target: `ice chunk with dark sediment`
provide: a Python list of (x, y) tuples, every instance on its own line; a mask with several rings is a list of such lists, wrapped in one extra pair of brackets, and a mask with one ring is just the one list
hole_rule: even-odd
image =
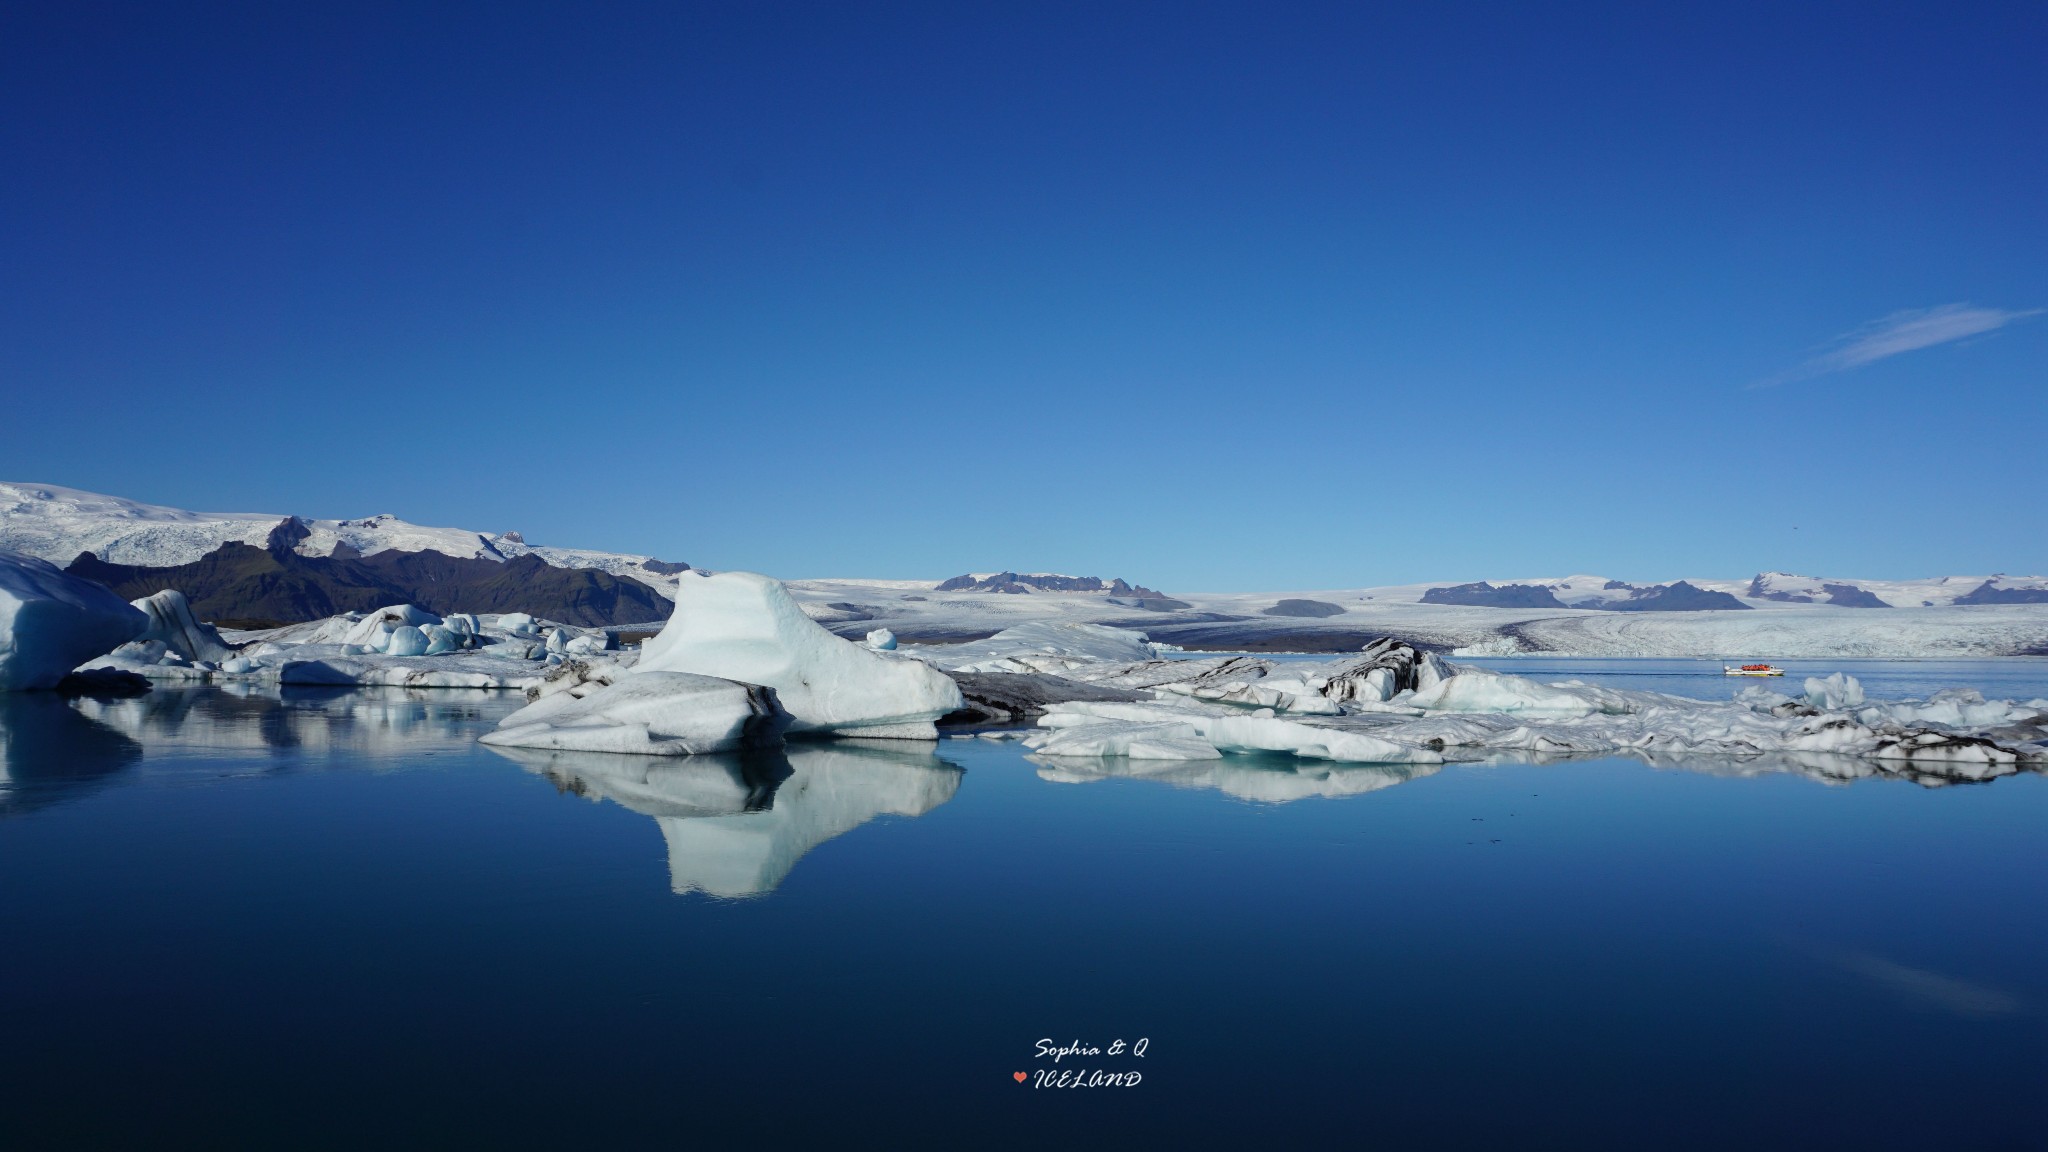
[(494, 731), (481, 738), (485, 744), (570, 751), (664, 755), (688, 755), (779, 745), (788, 717), (776, 705), (772, 691), (713, 677), (673, 672), (639, 672), (581, 697), (567, 691), (545, 695), (504, 719)]

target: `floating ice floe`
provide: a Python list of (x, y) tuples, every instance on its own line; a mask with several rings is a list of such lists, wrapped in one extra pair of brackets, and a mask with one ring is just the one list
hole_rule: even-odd
[(149, 617), (101, 585), (72, 576), (45, 561), (16, 552), (0, 551), (0, 691), (52, 688), (82, 662), (104, 654), (142, 634), (150, 625)]
[(195, 619), (182, 594), (168, 590), (136, 602), (148, 614), (151, 626), (146, 634), (79, 668), (81, 672), (126, 672), (161, 682), (514, 689), (536, 686), (550, 667), (574, 656), (600, 656), (614, 643), (608, 634), (539, 621), (527, 614), (439, 616), (413, 605), (398, 605), (272, 629), (223, 636)]
[(655, 755), (692, 755), (780, 745), (787, 718), (767, 689), (722, 679), (679, 672), (643, 671), (584, 695), (563, 691), (542, 695), (527, 707), (505, 718), (482, 742), (489, 745), (571, 751)]
[(1048, 704), (1026, 744), (1048, 764), (1093, 759), (1204, 761), (1235, 753), (1278, 753), (1302, 759), (1408, 765), (1492, 759), (1624, 754), (1665, 761), (1694, 757), (1817, 756), (1911, 763), (1919, 773), (1951, 779), (1986, 779), (2048, 762), (2048, 702), (1987, 702), (1974, 692), (1941, 693), (1924, 701), (1868, 702), (1854, 677), (1811, 679), (1800, 699), (1752, 687), (1733, 700), (1720, 702), (1599, 688), (1574, 681), (1550, 684), (1451, 663), (1384, 640), (1354, 658), (1316, 665), (1286, 664), (1246, 657), (1144, 662), (1069, 669), (1066, 675), (1080, 684), (1150, 689), (1153, 701), (1076, 701)]

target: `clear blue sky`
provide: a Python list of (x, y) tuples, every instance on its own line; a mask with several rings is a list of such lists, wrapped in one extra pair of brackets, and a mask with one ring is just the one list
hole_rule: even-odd
[(1777, 569), (1866, 577), (2048, 569), (2047, 401), (2048, 177), (2048, 5), (1693, 5), (814, 5), (313, 6), (9, 5), (0, 19), (0, 479), (57, 483), (197, 509), (399, 516), (784, 575), (942, 576), (997, 566), (1123, 576), (1171, 591), (1307, 587), (1592, 571), (1639, 580)]

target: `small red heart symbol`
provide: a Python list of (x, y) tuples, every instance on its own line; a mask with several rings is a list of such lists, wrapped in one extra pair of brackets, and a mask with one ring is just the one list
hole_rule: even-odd
[(1027, 1073), (1021, 1071), (1013, 1073), (1013, 1078), (1016, 1082), (1023, 1083), (1027, 1078)]

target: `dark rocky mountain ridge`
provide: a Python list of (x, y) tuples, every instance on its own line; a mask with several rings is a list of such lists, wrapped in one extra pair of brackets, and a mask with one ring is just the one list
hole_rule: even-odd
[(1508, 585), (1498, 586), (1482, 581), (1462, 585), (1428, 588), (1421, 597), (1421, 603), (1434, 604), (1512, 608), (1565, 608), (1549, 588), (1533, 585)]
[(367, 556), (303, 556), (293, 549), (306, 536), (305, 524), (289, 518), (272, 531), (263, 548), (229, 541), (190, 564), (168, 567), (108, 564), (90, 552), (80, 554), (65, 570), (105, 585), (126, 599), (140, 598), (169, 587), (183, 592), (200, 618), (227, 627), (257, 628), (309, 621), (349, 611), (367, 611), (398, 603), (411, 603), (437, 614), (523, 612), (577, 626), (591, 627), (665, 620), (672, 604), (649, 586), (596, 569), (559, 568), (530, 553), (506, 560), (454, 557), (435, 551), (386, 551)]
[(1515, 584), (1496, 586), (1483, 582), (1427, 589), (1420, 598), (1422, 603), (1431, 604), (1509, 608), (1567, 609), (1572, 608), (1623, 612), (1660, 611), (1747, 610), (1751, 607), (1729, 593), (1702, 589), (1683, 580), (1667, 585), (1636, 586), (1610, 579), (1603, 587), (1602, 591), (1629, 593), (1625, 598), (1605, 599), (1569, 605), (1558, 600), (1549, 586)]
[(1167, 599), (1163, 593), (1141, 586), (1134, 586), (1119, 578), (1106, 582), (1097, 577), (1074, 577), (1052, 574), (1022, 574), (1006, 571), (979, 578), (967, 573), (936, 585), (935, 592), (972, 591), (1005, 594), (1026, 594), (1039, 591), (1092, 593), (1105, 592), (1113, 596), (1143, 599)]

